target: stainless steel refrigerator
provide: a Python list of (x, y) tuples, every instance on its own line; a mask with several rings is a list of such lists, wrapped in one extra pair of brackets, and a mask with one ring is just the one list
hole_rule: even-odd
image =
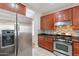
[(21, 15), (16, 12), (18, 11), (17, 9), (15, 13), (13, 12), (8, 11), (6, 10), (0, 9), (0, 56), (31, 56), (32, 54), (32, 19), (25, 16)]

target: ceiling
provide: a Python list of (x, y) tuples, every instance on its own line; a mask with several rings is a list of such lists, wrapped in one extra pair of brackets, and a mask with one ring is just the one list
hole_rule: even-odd
[(25, 5), (30, 8), (31, 8), (36, 11), (40, 13), (46, 13), (52, 11), (53, 11), (66, 7), (70, 6), (76, 3), (26, 3), (23, 5)]

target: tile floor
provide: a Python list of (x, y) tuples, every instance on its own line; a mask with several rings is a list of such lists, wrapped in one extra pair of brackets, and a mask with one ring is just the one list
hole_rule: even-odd
[(51, 52), (49, 52), (49, 51), (39, 47), (34, 47), (32, 51), (32, 55), (35, 56), (57, 56)]

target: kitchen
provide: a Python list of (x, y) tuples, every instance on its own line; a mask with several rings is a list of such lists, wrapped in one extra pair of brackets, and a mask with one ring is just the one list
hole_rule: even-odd
[[(27, 4), (30, 6), (33, 8), (34, 8), (40, 12), (43, 13), (41, 17), (40, 15), (40, 19), (35, 19), (38, 21), (34, 21), (38, 23), (34, 23), (35, 25), (33, 26), (35, 26), (34, 29), (34, 33), (36, 36), (37, 37), (32, 39), (34, 39), (33, 46), (35, 46), (33, 49), (33, 55), (36, 56), (34, 55), (39, 56), (79, 56), (79, 19), (78, 21), (79, 17), (79, 4), (71, 3), (66, 4), (68, 3), (44, 3), (46, 4), (42, 3), (40, 3), (35, 4)], [(37, 26), (37, 29), (35, 29), (36, 28)]]
[(0, 56), (79, 56), (79, 19), (78, 21), (79, 17), (79, 3), (0, 3)]

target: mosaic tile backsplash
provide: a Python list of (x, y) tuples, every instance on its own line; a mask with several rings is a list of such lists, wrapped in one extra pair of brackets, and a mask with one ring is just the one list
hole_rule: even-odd
[(39, 35), (40, 33), (53, 34), (62, 34), (63, 33), (67, 35), (79, 36), (79, 30), (73, 30), (71, 26), (58, 26), (58, 28), (57, 26), (55, 30), (40, 30), (38, 31)]

